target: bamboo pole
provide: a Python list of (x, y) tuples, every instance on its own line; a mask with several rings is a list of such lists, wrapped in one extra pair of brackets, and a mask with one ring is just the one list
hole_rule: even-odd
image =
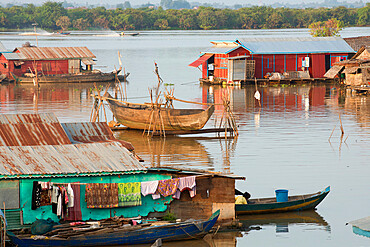
[(341, 115), (339, 111), (339, 116), (340, 126), (342, 134), (343, 136), (344, 132), (343, 125), (342, 126)]
[(5, 224), (6, 218), (6, 209), (5, 202), (3, 202), (4, 212), (3, 211), (4, 217), (4, 223), (3, 223), (5, 227), (3, 231), (3, 247), (5, 247), (6, 230), (6, 222)]
[(331, 137), (336, 127), (335, 125), (328, 140), (330, 142)]

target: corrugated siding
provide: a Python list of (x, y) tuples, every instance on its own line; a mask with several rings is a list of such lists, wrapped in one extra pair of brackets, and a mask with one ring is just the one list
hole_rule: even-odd
[(355, 51), (341, 38), (337, 37), (324, 37), (320, 38), (308, 37), (304, 37), (300, 38), (257, 38), (239, 39), (240, 43), (254, 54), (279, 54), (320, 53), (341, 53), (345, 52), (352, 53)]
[(15, 52), (19, 52), (23, 56), (25, 60), (48, 60), (69, 59), (74, 59), (93, 58), (97, 57), (86, 47), (18, 47)]
[(51, 145), (72, 144), (55, 115), (46, 113), (44, 114), (14, 114), (0, 115), (0, 146), (24, 146), (47, 145)]
[(310, 67), (311, 77), (316, 78), (320, 78), (324, 77), (325, 71), (326, 73), (325, 66), (325, 54), (313, 54), (310, 56), (311, 60)]
[(0, 147), (0, 175), (4, 176), (21, 175), (60, 175), (92, 173), (121, 172), (142, 171), (147, 169), (135, 159), (132, 153), (127, 150), (123, 145), (118, 142), (105, 142), (103, 143), (97, 143), (44, 146), (8, 147)]
[(216, 77), (227, 80), (226, 79), (228, 78), (228, 60), (226, 55), (222, 54), (215, 54), (214, 58), (215, 68), (214, 73), (215, 77)]
[(8, 230), (15, 229), (19, 229), (23, 227), (21, 220), (21, 216), (22, 212), (19, 210), (5, 210), (5, 214), (7, 222), (7, 228)]

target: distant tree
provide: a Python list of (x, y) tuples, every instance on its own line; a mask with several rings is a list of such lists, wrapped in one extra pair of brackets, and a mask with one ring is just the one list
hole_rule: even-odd
[(71, 22), (68, 16), (61, 16), (58, 20), (57, 18), (56, 25), (60, 27), (61, 27), (61, 28), (63, 31), (68, 29), (71, 24)]
[(242, 8), (242, 5), (240, 4), (235, 4), (233, 7), (233, 9), (238, 9)]
[(162, 7), (165, 9), (167, 9), (171, 8), (172, 4), (172, 0), (161, 0), (160, 5)]
[(74, 20), (73, 23), (73, 27), (77, 29), (78, 30), (86, 30), (90, 25), (88, 21), (86, 19), (80, 18), (81, 19)]
[(130, 2), (129, 1), (125, 1), (123, 5), (124, 10), (125, 9), (132, 8)]
[(316, 22), (309, 25), (310, 30), (310, 34), (314, 37), (322, 37), (337, 36), (339, 35), (339, 31), (342, 30), (343, 25), (341, 21), (338, 20), (333, 18), (334, 19), (329, 19), (328, 21), (324, 22)]
[(365, 7), (358, 9), (357, 14), (358, 16), (357, 25), (362, 26), (369, 26), (370, 24), (370, 3), (367, 3)]
[(101, 16), (99, 17), (95, 19), (94, 19), (93, 23), (94, 22), (95, 27), (101, 27), (107, 29), (109, 28), (109, 22), (105, 17)]
[(168, 21), (165, 19), (157, 19), (154, 24), (154, 26), (160, 28), (158, 29), (164, 30), (169, 29)]
[(44, 3), (41, 7), (37, 8), (37, 18), (35, 21), (39, 24), (41, 28), (50, 28), (55, 29), (57, 28), (56, 24), (56, 20), (60, 18), (62, 16), (67, 16), (67, 11), (63, 8), (62, 3), (52, 2), (49, 1)]
[(174, 1), (173, 1), (170, 7), (172, 9), (190, 9), (190, 3), (185, 0), (176, 0)]
[(199, 9), (200, 13), (199, 11), (198, 19), (199, 27), (205, 30), (214, 29), (217, 27), (217, 18), (215, 14), (215, 11), (216, 9), (209, 7), (200, 7)]

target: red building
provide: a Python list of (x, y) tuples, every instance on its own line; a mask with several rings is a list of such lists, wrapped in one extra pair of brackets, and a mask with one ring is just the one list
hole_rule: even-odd
[(322, 78), (326, 71), (336, 62), (345, 60), (354, 54), (354, 50), (340, 37), (331, 37), (319, 38), (307, 37), (305, 38), (265, 38), (243, 39), (232, 41), (218, 41), (210, 42), (214, 45), (209, 49), (201, 53), (201, 56), (195, 61), (189, 65), (195, 67), (202, 66), (202, 79), (225, 81), (225, 82), (240, 81), (257, 78), (264, 78), (265, 75), (274, 73), (287, 74), (297, 71), (303, 71), (311, 78)]
[(13, 79), (11, 73), (13, 73), (17, 76), (21, 76), (27, 73), (35, 74), (35, 72), (46, 75), (57, 74), (67, 74), (80, 73), (82, 69), (82, 62), (86, 65), (86, 70), (92, 70), (92, 65), (95, 64), (93, 60), (96, 56), (86, 47), (21, 47), (16, 49), (11, 53), (0, 53), (0, 74), (5, 74), (9, 79)]

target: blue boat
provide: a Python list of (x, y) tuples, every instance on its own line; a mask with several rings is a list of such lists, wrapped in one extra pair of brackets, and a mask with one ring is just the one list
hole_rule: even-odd
[(53, 236), (49, 236), (39, 235), (35, 236), (25, 235), (15, 235), (12, 231), (7, 231), (7, 234), (12, 243), (20, 247), (31, 246), (35, 247), (40, 246), (51, 246), (55, 247), (60, 246), (101, 246), (122, 245), (145, 244), (152, 244), (158, 239), (165, 241), (174, 241), (192, 239), (201, 238), (207, 234), (215, 224), (220, 214), (220, 210), (218, 210), (207, 220), (203, 221), (199, 220), (187, 222), (165, 224), (160, 226), (153, 226), (145, 227), (131, 231), (124, 228), (102, 228), (91, 234), (83, 234), (75, 236), (71, 236), (63, 238), (57, 235)]
[(368, 217), (367, 217), (349, 222), (352, 226), (353, 231), (355, 234), (369, 238), (370, 238), (370, 216)]
[(291, 196), (288, 197), (288, 201), (284, 202), (277, 202), (275, 197), (273, 198), (268, 198), (250, 199), (251, 204), (235, 204), (235, 211), (237, 215), (244, 214), (256, 214), (273, 213), (277, 213), (293, 211), (299, 211), (313, 209), (327, 196), (330, 191), (330, 185), (327, 188), (314, 194), (310, 194)]

